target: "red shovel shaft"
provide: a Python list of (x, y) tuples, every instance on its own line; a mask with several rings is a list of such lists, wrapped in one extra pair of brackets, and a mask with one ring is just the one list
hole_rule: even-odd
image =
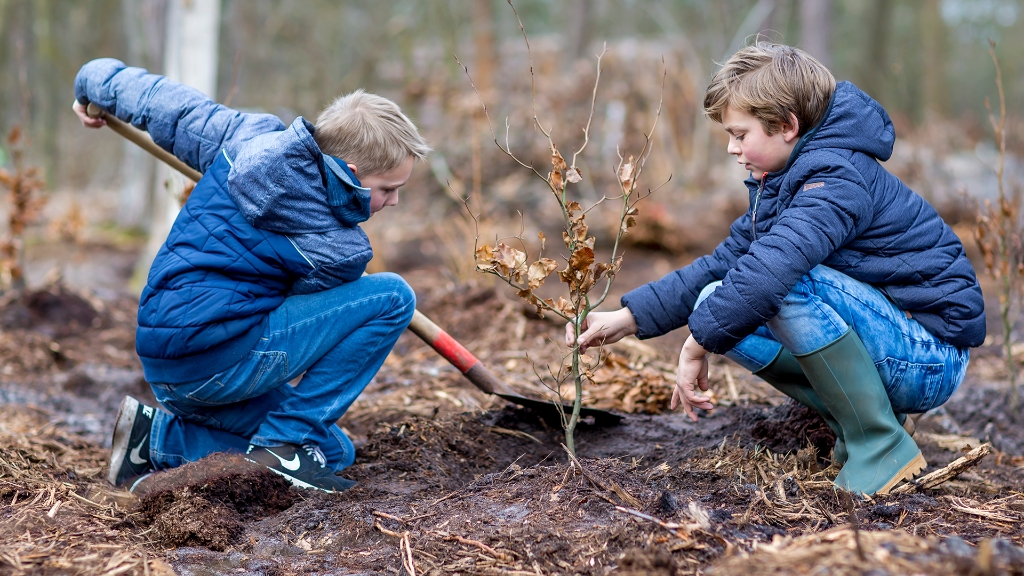
[(460, 370), (465, 377), (481, 390), (489, 394), (493, 394), (497, 391), (503, 391), (507, 388), (475, 356), (457, 341), (423, 314), (417, 310), (408, 328), (454, 366)]

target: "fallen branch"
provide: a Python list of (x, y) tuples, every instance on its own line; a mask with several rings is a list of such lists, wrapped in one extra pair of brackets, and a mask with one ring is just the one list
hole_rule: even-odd
[(402, 534), (400, 544), (400, 553), (402, 558), (403, 566), (409, 575), (410, 576), (416, 576), (415, 566), (413, 560), (412, 549), (408, 530)]
[[(691, 530), (701, 527), (697, 524), (683, 524), (666, 522), (653, 516), (632, 509), (628, 509), (620, 506), (615, 506), (616, 510), (654, 523), (670, 532), (678, 538), (683, 539), (689, 538)], [(681, 535), (680, 530), (684, 531)]]
[(487, 553), (500, 560), (514, 561), (514, 558), (503, 552), (497, 550), (479, 541), (469, 539), (456, 535), (448, 535), (443, 539), (451, 541), (456, 541), (463, 544), (477, 547)]
[(983, 458), (992, 452), (992, 445), (986, 442), (943, 468), (930, 473), (916, 480), (912, 480), (892, 490), (891, 494), (907, 494), (935, 487), (957, 476), (976, 464)]

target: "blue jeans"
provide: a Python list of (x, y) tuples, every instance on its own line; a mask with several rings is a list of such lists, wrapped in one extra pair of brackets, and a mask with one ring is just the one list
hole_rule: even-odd
[[(796, 356), (811, 354), (833, 343), (851, 328), (860, 336), (880, 375), (894, 411), (898, 413), (920, 413), (942, 405), (955, 391), (963, 379), (969, 359), (969, 349), (947, 344), (931, 334), (921, 325), (895, 306), (880, 290), (820, 264), (802, 278), (784, 300), (778, 314), (724, 355), (754, 373), (768, 366), (784, 347)], [(695, 306), (699, 306), (722, 282), (714, 282), (703, 289)]]
[[(400, 335), (410, 323), (415, 307), (415, 295), (403, 278), (387, 273), (366, 276), (336, 288), (312, 294), (290, 296), (271, 315), (262, 337), (244, 359), (229, 369), (199, 381), (172, 384), (151, 383), (155, 396), (170, 413), (158, 410), (152, 427), (150, 446), (151, 460), (157, 470), (179, 466), (218, 452), (244, 453), (249, 445), (318, 444), (329, 466), (336, 472), (354, 463), (355, 448), (336, 423), (377, 372)], [(305, 372), (295, 387), (288, 382)]]

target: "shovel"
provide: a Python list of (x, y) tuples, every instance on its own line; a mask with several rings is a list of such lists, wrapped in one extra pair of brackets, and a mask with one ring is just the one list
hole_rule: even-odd
[[(524, 397), (516, 393), (496, 376), (468, 350), (420, 311), (416, 309), (408, 329), (430, 346), (464, 375), (472, 384), (485, 393), (498, 396), (508, 401), (529, 409), (542, 418), (554, 420), (560, 417), (559, 410), (567, 414), (572, 413), (572, 406), (539, 399)], [(87, 108), (87, 114), (92, 117), (104, 119), (108, 127), (193, 181), (198, 182), (203, 175), (157, 145), (147, 133), (137, 129), (102, 110), (91, 102)], [(580, 413), (580, 418), (591, 419), (596, 426), (613, 425), (621, 422), (621, 416), (604, 410), (582, 407)]]

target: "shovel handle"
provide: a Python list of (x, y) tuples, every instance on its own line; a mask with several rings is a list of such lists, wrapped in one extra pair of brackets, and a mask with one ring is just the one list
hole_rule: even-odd
[(86, 112), (91, 118), (103, 118), (109, 127), (120, 135), (139, 146), (157, 158), (193, 181), (198, 182), (202, 176), (200, 172), (192, 168), (167, 151), (157, 145), (152, 139), (149, 134), (126, 123), (101, 109), (93, 103), (89, 103), (86, 108)]
[(504, 384), (480, 361), (469, 351), (451, 336), (417, 309), (408, 328), (454, 366), (472, 383), (485, 393), (492, 394), (505, 389)]

